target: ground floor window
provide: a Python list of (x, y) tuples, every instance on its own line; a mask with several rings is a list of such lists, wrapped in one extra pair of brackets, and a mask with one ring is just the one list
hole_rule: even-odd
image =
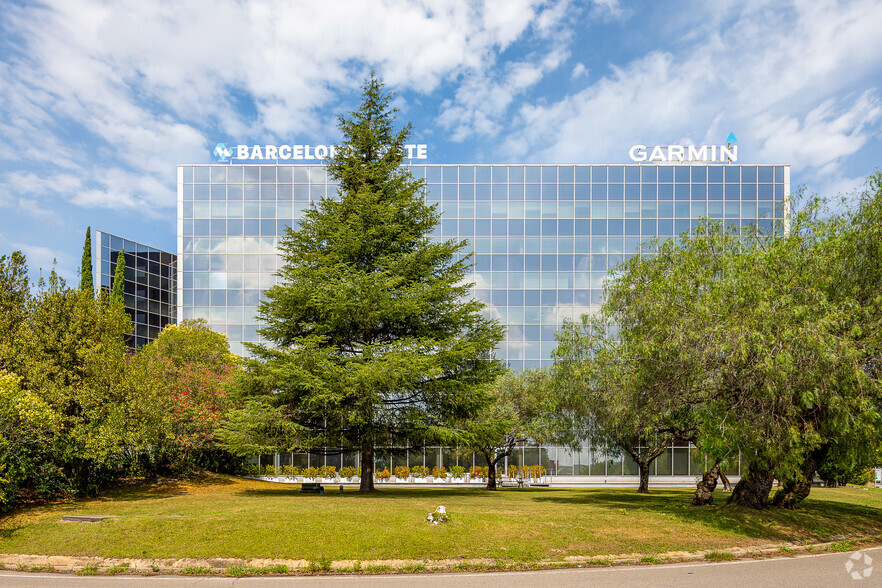
[[(512, 467), (519, 468), (542, 465), (549, 476), (638, 476), (638, 467), (631, 457), (621, 452), (589, 446), (575, 448), (524, 444), (514, 448), (513, 453), (498, 464), (507, 470)], [(467, 470), (474, 466), (486, 466), (485, 458), (480, 453), (449, 447), (427, 447), (418, 449), (378, 448), (375, 453), (376, 472), (387, 468), (391, 471), (398, 466), (424, 466), (431, 472), (435, 467), (448, 469), (453, 466), (464, 466)], [(312, 467), (332, 466), (339, 470), (343, 467), (361, 467), (360, 452), (344, 449), (326, 448), (319, 451), (308, 453), (280, 453), (255, 456), (251, 462), (262, 467), (269, 466), (281, 467), (292, 466), (302, 469)], [(649, 474), (655, 476), (701, 476), (708, 466), (706, 458), (697, 448), (690, 444), (670, 447), (653, 462)], [(737, 460), (732, 466), (725, 468), (723, 473), (728, 476), (740, 476), (740, 464)]]

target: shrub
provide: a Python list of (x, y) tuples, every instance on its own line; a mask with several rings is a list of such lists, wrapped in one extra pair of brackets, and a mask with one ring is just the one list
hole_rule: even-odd
[(388, 467), (381, 470), (383, 471), (378, 471), (376, 474), (376, 478), (380, 480), (387, 480), (391, 477), (391, 473)]
[(319, 468), (319, 475), (324, 478), (328, 478), (333, 479), (337, 477), (336, 466), (323, 466)]
[(848, 483), (856, 485), (865, 485), (873, 481), (874, 477), (874, 468), (868, 468), (866, 469), (856, 469), (848, 479)]
[(423, 478), (429, 475), (429, 471), (427, 467), (417, 465), (410, 468), (411, 474), (416, 478)]
[(260, 468), (255, 464), (246, 464), (242, 469), (242, 473), (246, 476), (260, 476)]
[(311, 573), (324, 572), (328, 572), (331, 570), (332, 562), (329, 558), (323, 556), (318, 558), (318, 560), (312, 561), (309, 562), (306, 568), (306, 571)]
[(722, 551), (713, 551), (705, 554), (705, 559), (709, 561), (731, 561), (737, 559), (736, 555), (734, 553)]
[(268, 465), (264, 467), (264, 475), (267, 476), (271, 477), (279, 475), (276, 468), (272, 465)]
[(450, 468), (450, 472), (455, 479), (459, 479), (463, 478), (466, 469), (462, 466), (453, 466)]
[(282, 467), (282, 472), (284, 476), (293, 477), (301, 475), (301, 469), (296, 466), (286, 465)]
[(317, 477), (319, 472), (317, 467), (306, 467), (302, 472), (302, 476), (309, 478), (313, 478)]
[(398, 478), (403, 478), (405, 479), (409, 477), (411, 473), (411, 469), (406, 466), (396, 466), (394, 469), (394, 475)]
[(470, 469), (469, 473), (471, 478), (484, 478), (485, 474), (484, 467), (480, 466), (475, 466)]
[(437, 466), (436, 466), (432, 468), (432, 476), (435, 477), (442, 477), (442, 478), (446, 476), (447, 472), (446, 468)]
[(345, 466), (340, 469), (340, 476), (345, 478), (349, 478), (354, 477), (357, 473), (357, 468), (350, 466)]

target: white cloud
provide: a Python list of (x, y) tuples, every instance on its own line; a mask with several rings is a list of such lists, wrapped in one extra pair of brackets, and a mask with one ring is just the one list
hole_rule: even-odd
[(82, 182), (77, 176), (67, 173), (62, 173), (51, 175), (41, 176), (32, 172), (22, 171), (15, 171), (5, 176), (3, 184), (5, 191), (21, 195), (21, 194), (41, 196), (47, 196), (56, 194), (73, 192), (81, 188)]
[(791, 163), (816, 175), (837, 177), (840, 164), (880, 131), (879, 90), (882, 40), (876, 23), (882, 22), (882, 3), (870, 0), (810, 2), (799, 0), (789, 6), (728, 2), (700, 5), (688, 26), (665, 50), (656, 50), (618, 66), (611, 66), (612, 72), (579, 91), (554, 102), (522, 105), (505, 142), (506, 156), (515, 161), (530, 156), (537, 161), (623, 161), (629, 144), (673, 143), (686, 138), (717, 142), (732, 130), (739, 137), (743, 160)]
[(450, 140), (462, 141), (474, 135), (495, 136), (501, 131), (506, 119), (505, 115), (517, 96), (540, 82), (546, 74), (558, 68), (570, 55), (564, 48), (557, 48), (542, 56), (534, 56), (522, 61), (510, 62), (495, 75), (483, 70), (470, 74), (457, 90), (454, 99), (445, 101), (442, 105), (441, 112), (437, 120), (441, 126), (451, 131)]
[(40, 206), (39, 202), (31, 199), (19, 198), (18, 203), (19, 209), (31, 216), (46, 221), (50, 221), (56, 224), (61, 224), (61, 217), (53, 210), (47, 209)]
[(66, 268), (73, 267), (73, 259), (71, 255), (64, 251), (55, 250), (44, 246), (21, 243), (11, 243), (12, 250), (20, 250), (25, 254), (28, 266), (32, 274), (38, 275), (47, 278), (51, 270), (55, 269), (59, 276), (63, 278), (70, 285), (76, 285), (78, 281), (77, 273)]
[[(460, 76), (478, 76), (495, 63), (495, 57), (535, 27), (550, 35), (567, 4), (534, 0), (381, 0), (377, 2), (260, 0), (244, 3), (211, 0), (143, 2), (124, 0), (110, 4), (96, 0), (48, 0), (41, 5), (5, 6), (3, 32), (19, 50), (0, 63), (0, 156), (11, 166), (64, 170), (82, 179), (82, 186), (71, 185), (58, 194), (79, 206), (121, 208), (173, 206), (174, 164), (203, 159), (207, 146), (225, 137), (207, 137), (217, 129), (228, 137), (251, 136), (287, 140), (334, 133), (331, 112), (340, 110), (339, 96), (352, 94), (371, 68), (377, 68), (392, 88), (428, 93)], [(501, 94), (532, 84), (549, 66), (540, 60), (539, 70), (513, 69), (495, 101), (508, 104), (512, 99)], [(17, 181), (7, 172), (1, 180), (9, 186)], [(489, 133), (497, 123), (489, 116), (484, 126)], [(470, 113), (476, 110), (471, 103), (462, 106)]]
[(626, 13), (619, 0), (593, 0), (592, 5), (593, 3), (592, 13), (596, 16), (607, 17), (605, 18), (616, 19), (624, 17)]
[(764, 115), (758, 116), (755, 126), (755, 137), (760, 143), (758, 157), (770, 161), (782, 153), (790, 154), (794, 169), (813, 168), (822, 172), (833, 172), (839, 161), (857, 152), (868, 141), (867, 128), (882, 120), (882, 106), (875, 91), (866, 91), (848, 109), (840, 110), (834, 100), (826, 100), (806, 114), (801, 122), (795, 117), (784, 116), (773, 119)]

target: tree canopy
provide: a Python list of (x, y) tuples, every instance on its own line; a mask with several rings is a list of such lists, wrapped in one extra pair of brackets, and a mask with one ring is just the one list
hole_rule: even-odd
[(875, 179), (875, 192), (863, 195), (859, 211), (833, 214), (820, 199), (794, 200), (789, 231), (766, 235), (729, 227), (710, 220), (678, 239), (652, 243), (617, 268), (607, 284), (606, 299), (599, 317), (583, 317), (581, 325), (570, 323), (561, 331), (557, 368), (575, 393), (562, 396), (585, 409), (576, 413), (630, 454), (626, 439), (639, 439), (650, 448), (653, 439), (668, 444), (675, 438), (692, 441), (708, 455), (710, 469), (740, 451), (743, 474), (730, 500), (741, 505), (767, 507), (773, 478), (784, 484), (771, 503), (791, 508), (808, 494), (811, 479), (826, 459), (863, 463), (878, 449), (882, 400), (876, 368), (878, 356), (879, 283), (878, 252), (880, 193)]
[(385, 92), (382, 82), (373, 75), (365, 84), (362, 103), (354, 113), (338, 117), (343, 141), (327, 168), (330, 178), (339, 185), (338, 196), (324, 198), (304, 214), (297, 229), (288, 230), (278, 245), (284, 263), (278, 273), (279, 283), (267, 291), (258, 311), (266, 344), (250, 346), (259, 363), (252, 366), (275, 406), (306, 429), (308, 447), (352, 447), (362, 450), (362, 491), (373, 491), (374, 448), (377, 444), (404, 446), (452, 436), (452, 422), (481, 408), (483, 387), (504, 369), (491, 355), (503, 332), (499, 324), (482, 316), (482, 303), (469, 297), (469, 258), (463, 254), (465, 241), (434, 241), (428, 236), (440, 219), (437, 210), (423, 201), (423, 182), (414, 178), (402, 164), (410, 125), (395, 129), (396, 110), (390, 107), (393, 94)]

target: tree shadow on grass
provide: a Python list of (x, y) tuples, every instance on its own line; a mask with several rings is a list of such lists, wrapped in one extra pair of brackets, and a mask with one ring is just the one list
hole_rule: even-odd
[(691, 492), (668, 490), (656, 490), (647, 495), (625, 490), (617, 491), (587, 489), (581, 492), (555, 495), (535, 496), (537, 502), (553, 502), (561, 504), (578, 504), (611, 511), (621, 511), (625, 516), (654, 514), (670, 517), (692, 524), (704, 525), (718, 530), (770, 541), (828, 540), (835, 535), (873, 535), (882, 532), (882, 508), (868, 505), (835, 501), (811, 496), (795, 510), (773, 508), (760, 510), (724, 504), (730, 494), (716, 492), (714, 505), (694, 508), (690, 503)]
[(27, 510), (34, 507), (47, 507), (55, 512), (61, 512), (82, 511), (84, 507), (92, 507), (104, 504), (121, 503), (170, 498), (187, 495), (197, 490), (220, 486), (229, 486), (237, 483), (234, 477), (209, 474), (204, 476), (180, 479), (164, 479), (154, 482), (146, 482), (142, 480), (130, 480), (116, 486), (104, 490), (97, 496), (84, 496), (23, 505), (21, 510)]
[[(356, 488), (344, 487), (344, 494), (339, 494), (339, 484), (323, 484), (325, 491), (325, 497), (332, 496), (349, 499), (384, 499), (395, 498), (408, 499), (429, 497), (434, 498), (473, 496), (482, 491), (478, 489), (464, 488), (399, 488), (379, 489), (372, 493), (360, 493)], [(293, 487), (275, 488), (245, 488), (238, 493), (248, 496), (263, 496), (267, 497), (294, 496), (312, 497), (319, 495), (312, 493), (301, 493), (299, 484), (294, 484)]]
[(237, 480), (231, 476), (213, 475), (179, 479), (164, 479), (153, 483), (143, 482), (130, 486), (113, 488), (93, 500), (107, 500), (117, 502), (129, 502), (148, 499), (158, 499), (182, 496), (196, 491), (219, 486), (230, 486), (236, 484)]
[(9, 540), (18, 531), (24, 528), (24, 525), (16, 525), (18, 526), (4, 527), (0, 527), (0, 539)]

